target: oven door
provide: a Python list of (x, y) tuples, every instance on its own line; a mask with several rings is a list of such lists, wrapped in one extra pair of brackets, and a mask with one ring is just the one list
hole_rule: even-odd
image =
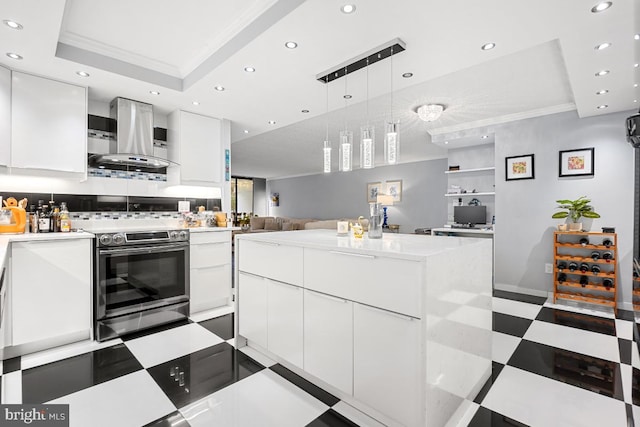
[(176, 303), (188, 301), (189, 295), (189, 242), (115, 248), (98, 248), (96, 267), (96, 319), (99, 320)]

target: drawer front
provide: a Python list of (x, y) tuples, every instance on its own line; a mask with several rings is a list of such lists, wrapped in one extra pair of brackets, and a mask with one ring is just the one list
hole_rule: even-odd
[(228, 264), (219, 266), (200, 268), (192, 268), (190, 272), (190, 307), (191, 313), (209, 309), (228, 304), (231, 294), (231, 265)]
[(238, 266), (240, 270), (250, 273), (286, 283), (302, 286), (303, 278), (303, 248), (290, 246), (266, 242), (241, 240), (239, 242), (239, 262)]
[(193, 244), (208, 243), (227, 242), (231, 242), (231, 231), (223, 231), (217, 232), (210, 231), (212, 232), (204, 232), (190, 233), (190, 243)]
[(190, 268), (196, 268), (210, 267), (212, 266), (230, 264), (231, 262), (231, 244), (222, 242), (220, 243), (194, 244), (192, 243), (190, 247)]
[(267, 348), (267, 281), (262, 278), (241, 273), (239, 276), (238, 290), (239, 294), (238, 299), (238, 321), (239, 333), (250, 341), (254, 342), (265, 349)]
[(423, 262), (359, 254), (304, 248), (304, 287), (324, 293), (403, 314), (417, 318), (421, 318), (421, 288), (424, 266)]

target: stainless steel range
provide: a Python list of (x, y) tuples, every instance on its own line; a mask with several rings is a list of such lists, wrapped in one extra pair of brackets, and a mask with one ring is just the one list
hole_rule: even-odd
[(98, 341), (102, 341), (133, 332), (155, 326), (187, 318), (189, 311), (189, 233), (187, 229), (159, 231), (132, 231), (96, 233), (94, 311), (95, 336)]

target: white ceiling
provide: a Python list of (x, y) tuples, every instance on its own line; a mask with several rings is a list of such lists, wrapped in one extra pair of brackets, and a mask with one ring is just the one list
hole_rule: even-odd
[[(447, 134), (515, 119), (574, 109), (583, 117), (638, 108), (640, 70), (632, 66), (639, 61), (640, 41), (634, 41), (640, 14), (640, 0), (613, 0), (613, 7), (597, 15), (589, 11), (599, 0), (527, 1), (499, 0), (472, 1), (466, 0), (355, 0), (356, 12), (348, 16), (339, 11), (346, 0), (250, 0), (241, 2), (217, 0), (191, 0), (185, 3), (166, 0), (1, 0), (0, 20), (11, 19), (25, 26), (19, 32), (0, 24), (0, 65), (88, 86), (90, 99), (107, 102), (118, 95), (154, 104), (157, 112), (166, 113), (178, 108), (232, 120), (232, 166), (234, 174), (269, 178), (321, 172), (321, 146), (328, 123), (332, 141), (345, 125), (356, 134), (367, 119), (367, 86), (369, 103), (369, 121), (377, 126), (379, 151), (382, 147), (382, 123), (390, 117), (392, 84), (394, 118), (401, 120), (402, 163), (446, 156), (444, 141)], [(316, 75), (397, 37), (407, 43), (405, 51), (327, 85), (315, 81)], [(448, 107), (440, 119), (432, 123), (421, 122), (413, 110), (422, 103), (443, 103)], [(19, 62), (6, 57), (5, 52), (16, 52), (25, 58)], [(481, 44), (494, 41), (496, 49), (482, 52)], [(598, 52), (593, 46), (607, 41), (612, 47)], [(296, 41), (300, 46), (292, 51), (284, 47), (286, 41)], [(603, 68), (612, 71), (605, 77), (595, 77), (595, 73)], [(345, 112), (344, 92), (354, 95)], [(74, 73), (80, 69), (92, 74), (83, 79)], [(245, 65), (257, 68), (255, 74), (242, 71)], [(217, 84), (227, 88), (221, 93), (212, 89)], [(595, 95), (599, 89), (609, 89), (607, 95)], [(404, 72), (413, 72), (413, 78), (402, 78)], [(597, 110), (602, 103), (609, 108)]]

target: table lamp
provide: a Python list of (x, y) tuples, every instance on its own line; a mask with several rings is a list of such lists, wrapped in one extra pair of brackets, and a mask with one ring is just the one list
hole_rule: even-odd
[(393, 197), (394, 196), (381, 194), (382, 195), (378, 195), (376, 201), (383, 206), (383, 223), (382, 227), (384, 228), (388, 228), (388, 224), (387, 207), (393, 205)]

